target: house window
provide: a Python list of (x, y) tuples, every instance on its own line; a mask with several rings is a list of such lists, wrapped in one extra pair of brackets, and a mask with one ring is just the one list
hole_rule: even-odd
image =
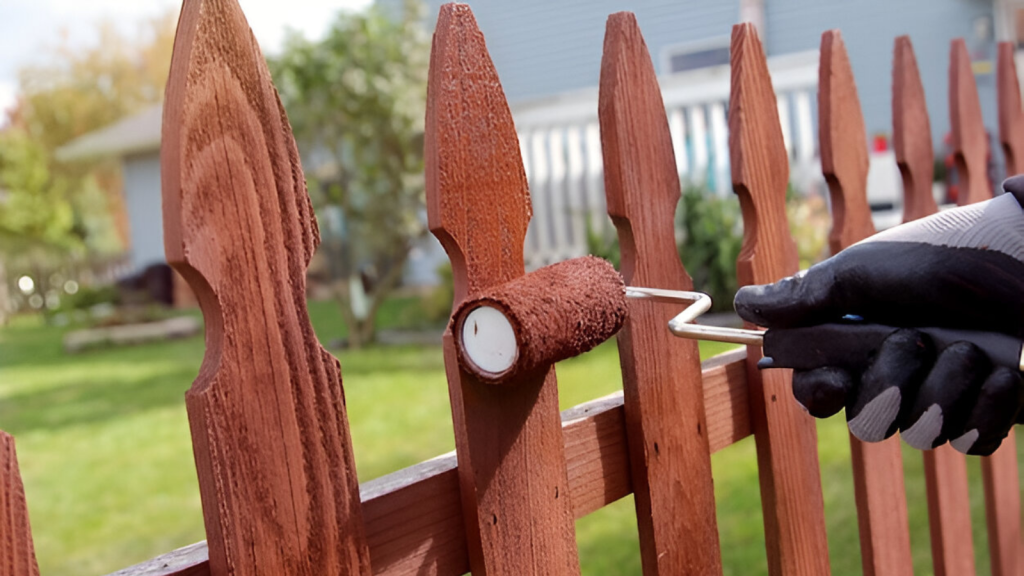
[(678, 73), (703, 68), (729, 64), (730, 59), (729, 44), (729, 38), (716, 38), (705, 41), (680, 45), (670, 46), (664, 49), (664, 60), (665, 70), (669, 73)]

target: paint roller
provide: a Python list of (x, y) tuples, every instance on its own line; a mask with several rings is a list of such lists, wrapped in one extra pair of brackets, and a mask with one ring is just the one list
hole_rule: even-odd
[[(452, 330), (456, 343), (458, 361), (463, 369), (488, 383), (501, 384), (512, 382), (519, 375), (545, 369), (554, 363), (586, 352), (615, 335), (629, 316), (627, 299), (643, 299), (672, 304), (689, 304), (684, 310), (669, 321), (667, 328), (676, 336), (693, 339), (762, 346), (766, 357), (759, 366), (770, 369), (773, 358), (784, 358), (788, 367), (802, 367), (862, 365), (884, 339), (898, 328), (873, 324), (841, 323), (816, 327), (812, 337), (799, 339), (799, 328), (788, 330), (790, 337), (775, 340), (769, 331), (710, 326), (694, 323), (711, 305), (711, 299), (705, 293), (625, 286), (621, 277), (610, 262), (589, 255), (547, 266), (510, 281), (472, 294), (457, 307), (452, 317)], [(988, 332), (925, 327), (918, 330), (930, 336), (940, 348), (957, 341), (972, 342), (986, 352), (994, 364), (1024, 370), (1021, 340)], [(834, 339), (820, 339), (822, 327), (835, 333)]]

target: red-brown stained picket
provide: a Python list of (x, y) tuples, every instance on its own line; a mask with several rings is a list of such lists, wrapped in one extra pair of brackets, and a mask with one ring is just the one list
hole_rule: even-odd
[(1015, 45), (1011, 42), (1000, 42), (998, 48), (997, 71), (997, 93), (999, 136), (1005, 156), (1007, 175), (1014, 175), (1024, 172), (1024, 110), (1022, 110), (1020, 87), (1015, 60)]
[(185, 0), (179, 23), (164, 109), (161, 161), (165, 242), (168, 261), (185, 277), (200, 302), (206, 323), (206, 354), (198, 377), (186, 396), (209, 548), (211, 571), (219, 576), (369, 574), (370, 568), (338, 362), (318, 344), (307, 313), (305, 285), (306, 271), (319, 237), (292, 134), (263, 58), (236, 0)]
[[(824, 576), (830, 573), (826, 538), (815, 423), (793, 398), (790, 370), (759, 371), (755, 364), (761, 356), (760, 347), (748, 347), (748, 372), (751, 400), (751, 418), (756, 437), (769, 573), (775, 576), (790, 575)], [(740, 199), (744, 221), (744, 240), (737, 266), (740, 285), (770, 283), (797, 272), (798, 262), (795, 245), (789, 231), (785, 208), (785, 199), (788, 180), (788, 159), (779, 122), (775, 95), (768, 72), (764, 53), (753, 24), (740, 24), (733, 28), (731, 48), (731, 93), (729, 106), (730, 154), (733, 186)]]
[[(936, 576), (968, 576), (975, 573), (973, 542), (969, 527), (971, 522), (965, 457), (947, 445), (923, 453), (933, 564)], [(897, 143), (897, 157), (904, 180), (905, 222), (937, 212), (931, 189), (933, 166), (925, 160), (930, 158), (931, 138), (924, 94), (911, 44), (907, 36), (896, 40), (894, 67), (894, 96), (893, 100), (894, 138)], [(954, 42), (953, 55), (959, 53)], [(953, 63), (960, 57), (954, 55)]]
[[(875, 233), (867, 197), (868, 153), (865, 127), (851, 65), (839, 30), (824, 32), (821, 42), (819, 84), (819, 138), (823, 173), (828, 183), (832, 201), (833, 227), (829, 239), (833, 254)], [(898, 436), (876, 443), (865, 443), (850, 435), (852, 464), (857, 505), (863, 571), (866, 576), (912, 576), (913, 570), (909, 534), (909, 527), (900, 442)]]
[(937, 212), (938, 208), (932, 192), (934, 153), (929, 120), (923, 88), (914, 52), (909, 36), (901, 36), (895, 39), (893, 74), (893, 139), (896, 158), (903, 179), (904, 195), (904, 210), (903, 221), (908, 222)]
[[(470, 8), (464, 4), (442, 5), (435, 31), (429, 73), (425, 142), (428, 222), (452, 261), (456, 304), (475, 292), (524, 275), (523, 243), (532, 210), (516, 132), (501, 86)], [(579, 573), (573, 512), (568, 484), (554, 368), (550, 368), (498, 385), (484, 383), (459, 366), (454, 341), (450, 328), (443, 338), (452, 407), (470, 565), (474, 574), (518, 576)]]
[(959, 195), (957, 199), (958, 204), (965, 205), (991, 198), (992, 192), (987, 170), (989, 147), (970, 58), (963, 39), (957, 39), (951, 42), (949, 72), (949, 98), (952, 144), (957, 171)]
[[(998, 450), (991, 456), (981, 460), (985, 496), (990, 558), (993, 576), (1019, 576), (1024, 570), (1024, 561), (1021, 557), (1023, 552), (1021, 538), (1021, 501), (1015, 432), (1011, 431)], [(1015, 48), (1012, 42), (1001, 42), (998, 48), (997, 73), (997, 94), (999, 135), (1006, 158), (1007, 174), (1014, 175), (1024, 170), (1024, 112), (1022, 108), (1020, 89), (1014, 57)]]
[[(629, 317), (618, 339), (625, 398), (624, 403), (644, 575), (714, 575), (722, 571), (698, 347), (696, 341), (674, 338), (665, 323), (683, 307), (633, 299), (629, 308)], [(602, 64), (599, 112), (601, 127), (608, 212), (616, 226), (620, 242), (622, 273), (628, 285), (692, 291), (692, 281), (681, 264), (675, 243), (674, 216), (680, 196), (680, 184), (662, 97), (652, 62), (634, 15), (623, 12), (608, 17)]]
[(40, 576), (36, 559), (22, 480), (20, 474), (13, 437), (0, 430), (0, 576)]

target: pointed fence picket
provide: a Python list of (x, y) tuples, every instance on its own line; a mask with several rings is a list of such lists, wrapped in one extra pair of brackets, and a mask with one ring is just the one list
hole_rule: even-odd
[[(588, 254), (587, 233), (608, 235), (612, 227), (606, 216), (602, 175), (604, 170), (599, 139), (596, 135), (599, 87), (537, 100), (520, 102), (511, 107), (522, 148), (535, 216), (529, 228), (526, 261), (528, 269)], [(729, 66), (720, 66), (661, 78), (662, 107), (667, 113), (678, 178), (685, 184), (705, 186), (723, 196), (730, 190), (727, 108), (729, 93)], [(819, 181), (812, 97), (817, 85), (817, 51), (811, 51), (769, 59), (786, 149), (792, 165), (794, 182), (801, 190)], [(569, 166), (564, 171), (555, 166)]]

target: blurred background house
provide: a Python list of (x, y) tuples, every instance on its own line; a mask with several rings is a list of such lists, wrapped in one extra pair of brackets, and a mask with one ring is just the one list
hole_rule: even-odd
[[(1020, 23), (1024, 0), (722, 0), (651, 0), (636, 4), (612, 0), (520, 1), (512, 3), (491, 0), (472, 3), (514, 112), (534, 202), (534, 217), (526, 247), (527, 266), (534, 267), (591, 252), (587, 234), (610, 234), (610, 223), (605, 215), (597, 109), (597, 89), (605, 14), (624, 9), (635, 11), (661, 81), (681, 178), (725, 196), (730, 190), (726, 121), (729, 80), (729, 36), (732, 25), (745, 20), (755, 23), (764, 42), (777, 92), (780, 119), (790, 156), (793, 188), (804, 195), (824, 193), (817, 154), (817, 53), (821, 30), (841, 28), (857, 81), (872, 157), (868, 192), (880, 229), (901, 220), (901, 184), (889, 140), (891, 129), (890, 73), (893, 37), (908, 33), (914, 43), (927, 96), (937, 160), (944, 159), (949, 122), (946, 79), (950, 38), (964, 37), (971, 54), (986, 126), (995, 127), (995, 42), (1021, 39)], [(159, 191), (159, 105), (68, 143), (59, 153), (66, 160), (103, 156), (120, 158), (131, 243), (131, 262), (134, 272), (163, 260)], [(436, 269), (447, 260), (438, 243), (430, 236), (414, 242), (402, 277), (405, 286), (429, 286), (437, 283)], [(320, 223), (326, 236), (343, 233), (344, 224), (335, 215)], [(1001, 152), (993, 144), (992, 178), (1001, 173)], [(442, 0), (428, 0), (425, 20), (430, 23)], [(401, 0), (377, 0), (386, 9), (398, 15)], [(316, 156), (305, 152), (307, 168), (317, 169)], [(941, 183), (935, 190), (940, 201), (949, 201)]]

